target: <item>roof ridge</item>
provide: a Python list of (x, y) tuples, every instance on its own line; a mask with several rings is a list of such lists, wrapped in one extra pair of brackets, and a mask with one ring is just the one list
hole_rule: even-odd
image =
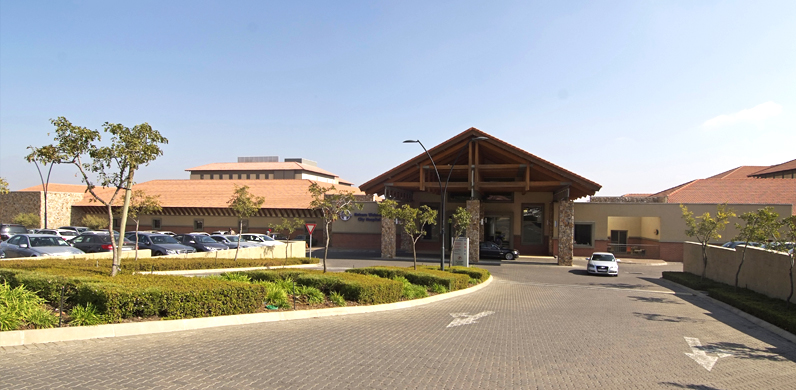
[(753, 173), (750, 176), (758, 174), (758, 173), (772, 169), (774, 169), (777, 167), (794, 162), (796, 161), (796, 159), (794, 159), (778, 164), (772, 165), (760, 170)]

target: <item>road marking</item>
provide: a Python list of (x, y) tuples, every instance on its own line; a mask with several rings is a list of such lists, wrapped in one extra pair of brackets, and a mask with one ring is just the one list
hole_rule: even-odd
[[(699, 339), (698, 338), (684, 337), (685, 340), (691, 348), (692, 353), (685, 353), (685, 355), (689, 357), (705, 368), (706, 370), (711, 371), (714, 366), (719, 359), (721, 358), (733, 356), (725, 351), (711, 347), (703, 347)], [(715, 356), (711, 356), (707, 354), (708, 352), (717, 354)]]
[(463, 325), (467, 325), (475, 323), (477, 319), (496, 313), (492, 311), (485, 311), (474, 315), (470, 315), (467, 313), (449, 313), (454, 319), (447, 327), (449, 328)]

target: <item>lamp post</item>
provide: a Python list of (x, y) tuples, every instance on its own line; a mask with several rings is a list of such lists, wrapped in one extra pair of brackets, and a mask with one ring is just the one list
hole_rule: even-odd
[(440, 174), (434, 161), (427, 149), (424, 146), (420, 140), (406, 140), (402, 143), (419, 143), (431, 161), (438, 179), (440, 190), (441, 199), (440, 204), (440, 231), (441, 243), (440, 270), (444, 271), (445, 249), (445, 224), (446, 198), (447, 188), (454, 168), (456, 163), (463, 152), (467, 148), (471, 142), (489, 139), (486, 137), (481, 136), (470, 138), (468, 141), (459, 152), (454, 160), (445, 183), (445, 186), (443, 187)]

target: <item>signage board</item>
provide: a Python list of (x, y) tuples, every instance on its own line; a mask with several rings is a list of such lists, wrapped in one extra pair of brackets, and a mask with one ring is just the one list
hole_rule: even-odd
[(451, 266), (458, 266), (469, 267), (469, 239), (465, 237), (459, 237), (454, 240), (452, 249), (451, 254)]

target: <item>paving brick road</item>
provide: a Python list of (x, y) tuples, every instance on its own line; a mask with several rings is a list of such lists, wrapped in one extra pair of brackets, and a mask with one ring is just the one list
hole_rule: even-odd
[[(680, 265), (655, 266), (622, 264), (619, 278), (586, 276), (584, 261), (573, 267), (558, 267), (543, 260), (523, 259), (498, 265), (484, 265), (496, 276), (493, 283), (477, 293), (427, 305), (396, 311), (217, 328), (155, 335), (0, 348), (0, 388), (124, 389), (128, 388), (331, 389), (491, 389), (506, 388), (529, 389), (796, 389), (796, 345), (710, 302), (659, 281), (660, 271), (681, 269)], [(369, 265), (373, 260), (330, 260), (331, 269)]]

